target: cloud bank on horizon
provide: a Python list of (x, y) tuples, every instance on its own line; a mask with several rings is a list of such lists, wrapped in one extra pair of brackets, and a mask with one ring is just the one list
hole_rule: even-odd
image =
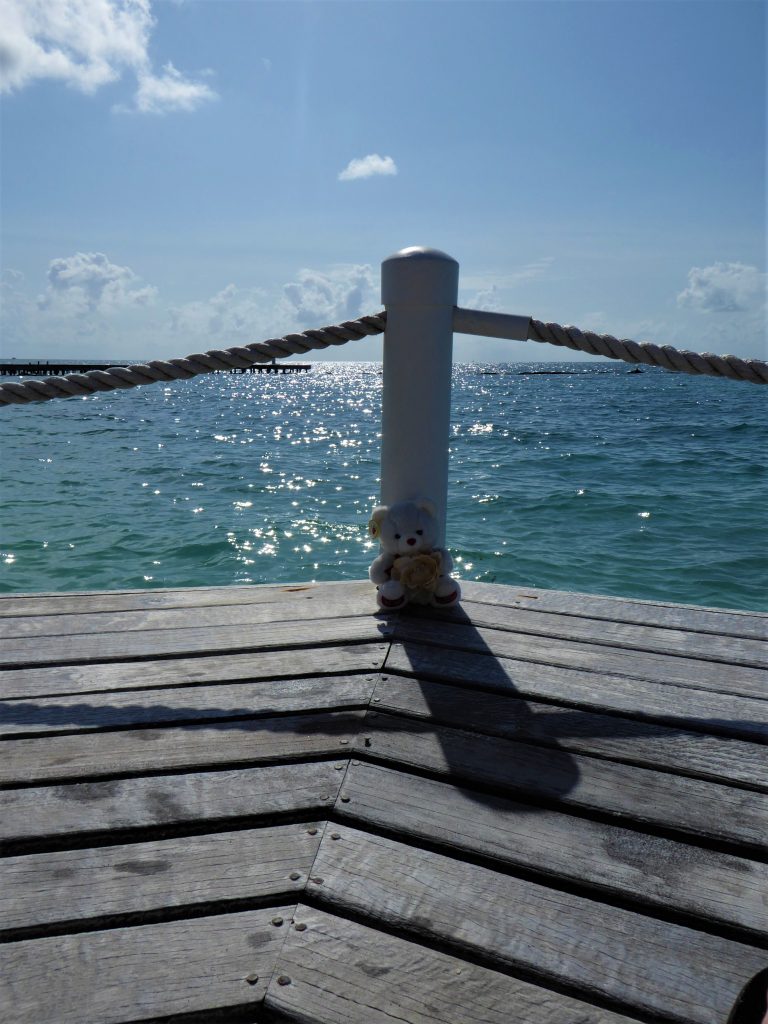
[(178, 71), (169, 60), (158, 75), (154, 70), (148, 52), (151, 32), (155, 25), (149, 0), (0, 0), (0, 13), (3, 23), (3, 36), (0, 45), (0, 91), (9, 92), (20, 90), (38, 80), (52, 79), (89, 94), (119, 79), (126, 70), (135, 75), (137, 87), (133, 107), (121, 105), (115, 107), (116, 111), (162, 114), (174, 111), (191, 111), (202, 103), (216, 98), (216, 94), (206, 83), (192, 80)]

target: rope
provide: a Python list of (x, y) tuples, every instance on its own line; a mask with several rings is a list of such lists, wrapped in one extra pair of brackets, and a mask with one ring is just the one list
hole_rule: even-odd
[[(382, 312), (336, 325), (224, 350), (214, 350), (177, 359), (98, 370), (46, 379), (0, 384), (0, 407), (78, 396), (194, 377), (219, 370), (242, 369), (277, 358), (308, 352), (382, 333), (386, 324), (386, 313)], [(711, 376), (768, 385), (768, 363), (760, 360), (693, 352), (647, 342), (639, 343), (568, 326), (531, 319), (528, 323), (526, 339), (638, 364), (656, 366), (670, 371)], [(520, 338), (524, 318), (456, 309), (454, 327), (474, 334)]]
[(528, 331), (528, 340), (543, 342), (631, 363), (655, 366), (671, 371), (712, 376), (761, 384), (768, 384), (768, 363), (757, 359), (742, 359), (733, 355), (720, 356), (709, 353), (698, 354), (692, 351), (678, 350), (670, 346), (660, 346), (647, 342), (639, 343), (629, 340), (620, 340), (608, 334), (597, 334), (589, 331), (583, 332), (576, 327), (543, 322), (531, 319)]
[(51, 399), (90, 395), (98, 391), (110, 391), (154, 383), (186, 379), (220, 370), (245, 369), (256, 364), (269, 362), (273, 359), (339, 345), (383, 332), (385, 324), (384, 314), (363, 317), (337, 325), (290, 335), (244, 346), (190, 355), (182, 359), (158, 360), (147, 363), (65, 375), (53, 378), (0, 384), (0, 406), (46, 401)]

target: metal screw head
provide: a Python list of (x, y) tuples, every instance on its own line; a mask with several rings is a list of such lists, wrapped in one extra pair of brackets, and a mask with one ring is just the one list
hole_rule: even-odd
[(289, 877), (290, 879), (295, 881), (300, 879), (302, 875), (298, 872), (295, 871), (290, 873)]
[(283, 918), (280, 916), (275, 916), (277, 917), (273, 917), (271, 921), (272, 925), (277, 926), (281, 926), (283, 923)]
[(295, 930), (300, 932), (305, 931), (307, 927), (306, 923), (302, 922), (299, 922), (295, 924)]
[(316, 876), (310, 879), (315, 884), (319, 885), (323, 884), (324, 880), (322, 877)]
[(282, 974), (281, 976), (278, 976), (277, 981), (278, 985), (282, 986), (286, 986), (291, 984), (291, 978)]
[[(318, 833), (318, 829), (313, 827), (307, 830), (307, 834), (311, 835), (315, 835)], [(321, 797), (321, 799), (327, 799), (322, 797)]]
[(352, 760), (351, 764), (354, 766), (358, 766), (360, 765), (360, 761), (358, 760)]
[(343, 770), (344, 766), (343, 764), (336, 764), (334, 769), (338, 771)]
[(347, 739), (341, 739), (340, 742), (341, 745), (347, 745), (349, 742), (349, 740)]
[(244, 979), (250, 985), (254, 985), (258, 982), (259, 978), (258, 974), (251, 974)]
[(379, 697), (375, 697), (374, 696), (373, 701), (377, 703), (381, 701), (381, 698)]
[(350, 801), (350, 797), (348, 796), (342, 796), (341, 799), (342, 802), (346, 802), (345, 803)]
[(333, 832), (335, 833), (331, 833), (330, 838), (333, 840), (340, 840), (341, 836), (339, 833)]

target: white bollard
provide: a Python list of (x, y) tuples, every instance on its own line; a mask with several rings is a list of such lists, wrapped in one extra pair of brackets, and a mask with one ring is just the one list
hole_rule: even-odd
[(453, 317), (458, 297), (458, 262), (440, 250), (411, 246), (398, 252), (382, 263), (382, 300), (386, 308), (387, 318), (384, 346), (381, 469), (381, 502), (386, 505), (421, 498), (429, 498), (436, 507), (439, 532), (437, 546), (445, 544), (451, 392)]

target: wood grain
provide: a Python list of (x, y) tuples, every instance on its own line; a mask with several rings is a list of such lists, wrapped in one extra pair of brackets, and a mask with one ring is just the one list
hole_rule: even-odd
[(754, 612), (628, 599), (619, 597), (474, 582), (462, 580), (462, 592), (467, 601), (504, 607), (520, 608), (621, 622), (672, 628), (765, 640), (768, 636), (768, 615)]
[(290, 921), (296, 904), (282, 905), (243, 913), (19, 942), (0, 946), (0, 1004), (10, 1009), (12, 1024), (119, 1024), (185, 1013), (211, 1011), (222, 1007), (257, 1006), (262, 1002), (285, 931), (270, 924), (276, 914)]
[(524, 740), (647, 767), (673, 771), (702, 778), (742, 784), (750, 788), (768, 790), (768, 754), (764, 746), (753, 742), (722, 738), (628, 718), (524, 700), (511, 694), (496, 695), (458, 687), (387, 675), (376, 687), (374, 699), (379, 710), (408, 715), (480, 733)]
[(70, 613), (113, 612), (162, 608), (186, 608), (209, 607), (217, 605), (265, 604), (309, 597), (331, 599), (339, 593), (358, 593), (363, 599), (371, 595), (372, 586), (368, 580), (314, 583), (273, 584), (238, 586), (140, 589), (106, 591), (100, 590), (91, 591), (35, 593), (0, 596), (0, 617), (13, 616), (53, 615)]
[(745, 696), (764, 698), (768, 695), (768, 675), (764, 669), (691, 658), (602, 645), (484, 628), (462, 623), (403, 617), (395, 624), (393, 639), (406, 645), (414, 642), (548, 665), (585, 670), (592, 673), (616, 675)]
[(184, 657), (161, 660), (145, 660), (138, 662), (75, 665), (21, 669), (8, 669), (0, 674), (0, 696), (9, 699), (121, 690), (148, 689), (169, 686), (275, 679), (283, 677), (318, 676), (320, 672), (330, 675), (355, 672), (369, 672), (382, 665), (388, 648), (386, 642), (356, 645), (300, 648), (244, 654), (218, 654), (214, 656)]
[(338, 710), (364, 706), (369, 702), (375, 682), (372, 676), (354, 675), (307, 678), (229, 685), (178, 687), (153, 690), (147, 689), (83, 696), (0, 701), (0, 739), (24, 735), (170, 723), (197, 719), (220, 720), (239, 717), (303, 711)]
[(768, 850), (768, 795), (581, 755), (553, 748), (546, 748), (381, 714), (367, 719), (356, 750), (387, 762), (437, 773), (460, 784), (462, 780), (492, 785), (510, 794), (536, 801), (542, 799), (606, 814), (625, 820), (741, 845), (756, 850)]
[[(321, 911), (299, 905), (295, 917), (303, 930), (290, 929), (266, 998), (266, 1006), (284, 1015), (287, 1020), (321, 1024), (390, 1024), (399, 1020), (411, 1024), (511, 1024), (592, 1024), (631, 1024), (629, 1019), (548, 989), (522, 981)], [(278, 985), (276, 977), (290, 978), (290, 984)]]
[(288, 825), (207, 835), (5, 858), (3, 862), (3, 887), (0, 893), (0, 931), (174, 908), (224, 901), (274, 897), (286, 902), (303, 889), (320, 843), (320, 831), (313, 836), (304, 825)]
[(45, 786), (0, 791), (0, 837), (5, 843), (82, 835), (128, 829), (173, 826), (225, 822), (234, 819), (289, 813), (326, 814), (335, 799), (343, 777), (333, 760), (252, 768)]
[(146, 630), (135, 632), (112, 632), (33, 638), (16, 638), (0, 641), (0, 667), (99, 662), (173, 655), (208, 654), (216, 652), (231, 653), (291, 647), (316, 647), (320, 644), (371, 643), (390, 636), (391, 628), (385, 621), (370, 616), (329, 619), (320, 618), (308, 621), (255, 624), (247, 628), (241, 625), (228, 625)]
[(0, 746), (0, 782), (5, 785), (115, 775), (126, 773), (145, 774), (163, 770), (191, 769), (230, 764), (252, 765), (296, 759), (309, 759), (343, 753), (353, 742), (361, 720), (359, 711), (231, 721), (223, 721), (217, 725), (193, 725), (181, 727), (135, 729), (127, 731), (68, 735), (1, 741)]
[(72, 609), (62, 614), (29, 614), (0, 618), (0, 635), (2, 639), (132, 631), (188, 628), (193, 620), (195, 628), (231, 625), (249, 626), (266, 623), (294, 622), (376, 614), (375, 588), (369, 583), (364, 593), (360, 586), (315, 593), (311, 590), (282, 595), (279, 599), (226, 604), (196, 604), (192, 615), (188, 606), (179, 608), (142, 608), (133, 610), (83, 612)]
[(690, 1024), (722, 1024), (745, 982), (766, 964), (764, 951), (600, 903), (342, 826), (338, 827), (339, 840), (323, 839), (314, 868), (309, 888), (325, 906), (364, 915), (367, 925), (380, 924), (451, 943), (454, 948), (469, 949), (488, 963), (529, 969), (585, 992), (603, 994), (627, 1007)]
[(486, 795), (376, 765), (357, 762), (349, 768), (343, 785), (347, 801), (336, 804), (335, 813), (354, 823), (385, 829), (402, 837), (431, 841), (465, 855), (482, 856), (508, 866), (556, 876), (647, 905), (676, 910), (709, 921), (749, 930), (755, 938), (768, 934), (768, 865), (559, 812)]
[(768, 666), (768, 644), (765, 637), (753, 639), (675, 628), (670, 625), (655, 626), (604, 619), (599, 620), (571, 613), (565, 614), (529, 608), (514, 608), (463, 600), (460, 609), (445, 615), (458, 622), (467, 617), (476, 628), (487, 628), (567, 640), (581, 641), (634, 650), (724, 662), (728, 664), (751, 665), (764, 668)]
[(607, 711), (692, 729), (768, 743), (768, 704), (765, 699), (744, 697), (605, 673), (540, 664), (485, 654), (448, 650), (410, 642), (406, 645), (393, 644), (386, 663), (387, 670), (437, 678), (437, 680), (551, 701), (597, 711)]

